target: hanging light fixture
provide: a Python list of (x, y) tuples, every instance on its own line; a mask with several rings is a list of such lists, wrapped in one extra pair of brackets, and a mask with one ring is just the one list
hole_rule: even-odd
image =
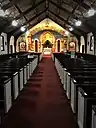
[(5, 15), (9, 15), (11, 13), (7, 10), (5, 10)]
[(3, 10), (0, 6), (0, 15), (1, 17), (5, 17), (9, 15), (9, 11), (7, 10)]
[(70, 33), (67, 31), (65, 31), (65, 34), (68, 35)]
[(73, 31), (74, 29), (75, 28), (71, 27), (70, 26), (69, 31)]
[(90, 9), (89, 9), (88, 13), (87, 11), (88, 17), (89, 17), (94, 15), (96, 11), (92, 8)]
[(3, 17), (5, 16), (4, 10), (0, 7), (0, 16)]
[(82, 22), (79, 20), (75, 22), (76, 27), (77, 26), (81, 26)]
[(26, 33), (26, 35), (29, 35), (30, 32), (27, 30)]
[(18, 24), (19, 23), (15, 20), (12, 21), (12, 26), (17, 26)]
[(19, 29), (23, 32), (26, 30), (25, 26), (23, 26)]

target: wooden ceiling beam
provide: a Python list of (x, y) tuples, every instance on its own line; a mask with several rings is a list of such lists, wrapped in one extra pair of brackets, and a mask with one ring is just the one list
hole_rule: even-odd
[[(16, 17), (14, 18), (17, 20), (23, 17), (24, 17), (27, 22), (27, 18), (24, 16), (27, 14), (31, 11), (35, 9), (39, 6), (45, 2), (45, 0), (40, 1), (38, 4), (36, 4), (28, 9), (24, 12), (23, 12), (19, 9), (17, 5), (14, 6), (18, 9), (18, 10), (20, 14), (21, 15), (19, 15)], [(3, 26), (2, 25), (3, 30), (5, 30), (7, 26), (8, 26), (12, 23), (10, 22), (12, 21), (8, 22)]]
[(53, 14), (53, 15), (57, 17), (62, 21), (66, 23), (67, 25), (71, 26), (75, 29), (81, 33), (83, 34), (81, 35), (85, 35), (87, 33), (85, 32), (79, 28), (78, 28), (75, 26), (74, 26), (67, 21), (63, 18), (56, 14), (50, 10), (48, 11)]
[[(29, 20), (24, 23), (23, 25), (26, 25), (31, 22), (35, 19), (41, 15), (46, 12), (46, 9), (41, 12), (37, 14)], [(17, 32), (19, 30), (21, 26), (18, 26), (18, 27), (8, 33), (14, 34), (16, 30)]]
[(17, 20), (30, 12), (35, 9), (39, 6), (45, 2), (45, 0), (43, 0), (39, 2), (28, 9), (24, 12), (21, 12), (21, 14), (15, 18)]
[[(49, 15), (48, 18), (62, 27), (66, 30), (66, 27), (64, 26), (59, 22), (58, 21), (58, 20), (55, 21), (53, 17)], [(77, 37), (79, 37), (83, 34), (78, 33), (80, 34), (75, 33), (75, 31), (70, 32)]]
[[(41, 19), (34, 23), (35, 24), (30, 25), (30, 28), (29, 26), (28, 30), (33, 27), (39, 23), (43, 20), (45, 19), (45, 17)], [(17, 36), (18, 36), (18, 37), (24, 33), (26, 32), (22, 32), (18, 30), (12, 35)]]
[[(61, 10), (65, 12), (69, 15), (69, 19), (68, 17), (67, 22), (69, 22), (69, 20), (71, 17), (75, 20), (77, 20), (77, 19), (82, 21), (80, 17), (75, 16), (74, 11), (75, 13), (75, 11), (79, 6), (78, 5), (74, 8), (72, 12), (69, 11), (61, 6), (61, 7), (51, 0), (49, 0), (50, 3), (57, 7)], [(83, 20), (83, 25), (89, 30), (86, 32), (93, 31), (94, 31), (94, 27), (93, 29), (92, 25), (88, 25), (86, 20), (86, 18), (84, 22)], [(75, 25), (74, 27), (76, 27)], [(60, 15), (59, 14), (59, 16), (60, 16)], [(71, 26), (72, 26), (72, 25), (71, 24)], [(85, 32), (85, 29), (84, 30)]]

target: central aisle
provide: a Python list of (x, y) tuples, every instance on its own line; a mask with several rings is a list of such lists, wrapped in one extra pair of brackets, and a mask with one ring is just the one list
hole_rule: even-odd
[(66, 97), (64, 94), (63, 88), (60, 87), (62, 86), (61, 84), (58, 76), (56, 72), (54, 64), (52, 61), (50, 56), (44, 56), (42, 61), (41, 62), (33, 75), (32, 75), (25, 88), (21, 93), (18, 99), (14, 103), (13, 107), (12, 108), (6, 117), (4, 121), (4, 124), (2, 128), (76, 128), (76, 124), (73, 113), (72, 112), (70, 106)]

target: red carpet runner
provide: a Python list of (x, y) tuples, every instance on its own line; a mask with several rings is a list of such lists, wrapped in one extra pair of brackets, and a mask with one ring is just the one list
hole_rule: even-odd
[(65, 95), (64, 94), (63, 88), (61, 88), (61, 86), (59, 78), (56, 72), (54, 64), (49, 56), (45, 56), (47, 57), (43, 57), (43, 59), (41, 63), (39, 65), (35, 72), (30, 79), (24, 90), (20, 93), (20, 95), (13, 105), (12, 108), (6, 117), (2, 128), (76, 128), (76, 124), (73, 113), (72, 112), (69, 104)]

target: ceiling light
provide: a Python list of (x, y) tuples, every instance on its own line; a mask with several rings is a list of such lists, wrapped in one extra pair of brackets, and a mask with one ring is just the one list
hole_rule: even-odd
[(68, 35), (70, 33), (67, 31), (65, 31), (65, 34)]
[(4, 17), (5, 15), (4, 11), (1, 9), (1, 6), (0, 9), (0, 16)]
[(23, 33), (26, 29), (23, 25), (20, 29)]
[(69, 29), (69, 31), (73, 31), (74, 30), (71, 26)]
[(74, 81), (73, 79), (74, 83), (78, 82), (74, 79)]
[(87, 12), (89, 17), (94, 15), (95, 14), (95, 10), (91, 8), (88, 12)]
[(9, 15), (9, 11), (7, 10), (5, 10), (5, 15)]
[(9, 15), (9, 11), (7, 10), (4, 11), (0, 6), (0, 16), (5, 17), (7, 15)]
[(94, 38), (94, 36), (92, 36), (92, 41)]
[(26, 33), (26, 35), (29, 35), (30, 32), (27, 30)]
[(79, 20), (75, 22), (76, 27), (77, 26), (79, 26), (83, 23)]
[(85, 93), (83, 94), (87, 96), (87, 93), (83, 92)]
[(19, 23), (15, 20), (13, 20), (12, 23), (13, 26), (17, 26), (18, 24)]

